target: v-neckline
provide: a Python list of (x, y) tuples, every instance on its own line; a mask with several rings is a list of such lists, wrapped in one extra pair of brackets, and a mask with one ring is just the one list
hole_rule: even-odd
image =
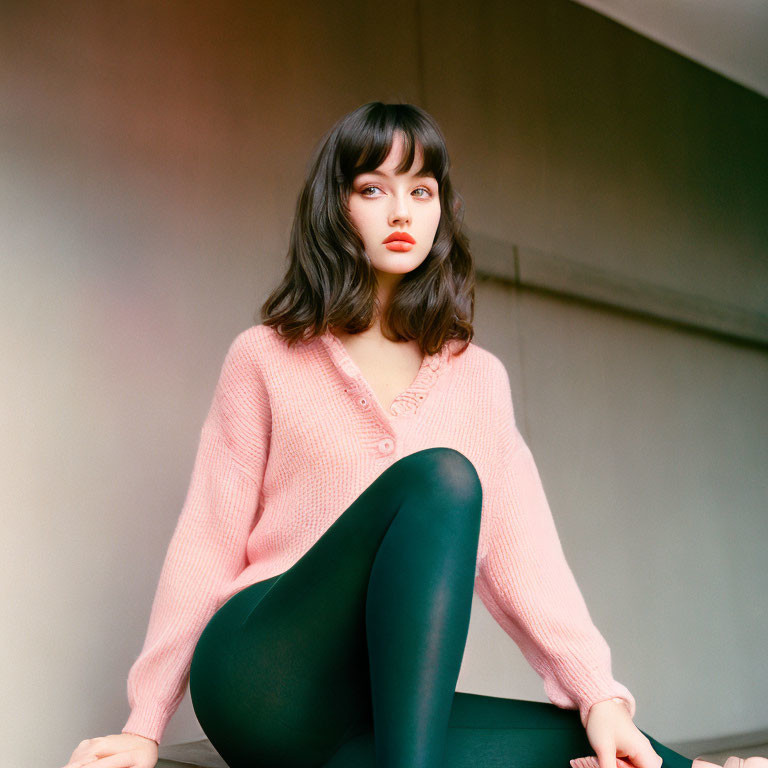
[(389, 420), (406, 413), (414, 413), (424, 399), (444, 367), (450, 354), (449, 347), (446, 343), (438, 353), (424, 355), (418, 371), (410, 385), (404, 390), (397, 394), (388, 408), (384, 406), (341, 340), (328, 329), (320, 336), (337, 366), (346, 374), (349, 384), (347, 390), (354, 394), (359, 394), (359, 390), (367, 392), (378, 411)]

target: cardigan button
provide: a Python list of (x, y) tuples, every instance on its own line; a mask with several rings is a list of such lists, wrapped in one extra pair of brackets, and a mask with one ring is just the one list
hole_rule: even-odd
[(429, 362), (429, 366), (431, 370), (436, 371), (439, 366), (439, 360), (435, 355)]
[(370, 406), (369, 401), (364, 397), (360, 398), (359, 398), (358, 402), (362, 409), (368, 409)]
[(381, 440), (378, 444), (378, 448), (380, 452), (384, 454), (388, 454), (392, 452), (394, 445), (393, 441), (389, 437)]

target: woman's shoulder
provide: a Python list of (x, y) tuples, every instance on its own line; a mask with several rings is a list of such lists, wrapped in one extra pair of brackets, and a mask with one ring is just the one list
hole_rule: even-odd
[(490, 378), (495, 380), (507, 375), (506, 369), (500, 358), (495, 354), (473, 340), (469, 342), (465, 350), (456, 357), (457, 362), (466, 372), (480, 375), (484, 378)]
[(263, 324), (255, 324), (241, 331), (235, 336), (230, 345), (230, 350), (251, 357), (255, 360), (262, 360), (283, 352), (287, 346), (283, 339), (273, 327)]
[(270, 367), (270, 361), (275, 355), (278, 349), (272, 329), (262, 324), (248, 327), (236, 334), (229, 344), (223, 365), (222, 379), (236, 381), (247, 378), (261, 381), (264, 371)]

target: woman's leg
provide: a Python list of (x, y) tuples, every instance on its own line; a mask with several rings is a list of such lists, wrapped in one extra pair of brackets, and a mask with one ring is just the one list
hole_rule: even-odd
[(213, 745), (232, 768), (323, 766), (349, 738), (374, 730), (376, 768), (436, 768), (441, 765), (454, 694), (469, 625), (483, 492), (474, 466), (464, 455), (450, 448), (431, 448), (406, 456), (385, 470), (344, 512), (302, 558), (282, 575), (241, 590), (216, 612), (198, 641), (190, 671), (190, 691), (197, 718)]
[[(597, 768), (597, 761), (576, 710), (565, 710), (547, 702), (511, 699), (456, 692), (453, 699), (443, 763), (444, 768), (570, 768), (569, 761), (575, 758), (591, 756)], [(324, 768), (377, 768), (372, 728), (368, 729), (343, 743), (333, 757), (324, 764)], [(640, 729), (649, 739), (655, 751), (663, 760), (663, 768), (691, 768), (692, 760), (667, 747)]]
[[(328, 768), (381, 768), (398, 765), (456, 768), (569, 768), (568, 760), (594, 754), (576, 712), (545, 703), (454, 692), (467, 632), (475, 566), (481, 492), (474, 468), (462, 455), (448, 449), (429, 449), (395, 463), (370, 485), (295, 565), (285, 573), (244, 589), (221, 607), (203, 632), (193, 657), (190, 682), (193, 705), (203, 729), (230, 766), (324, 766)], [(691, 768), (691, 761), (647, 735), (666, 768)]]

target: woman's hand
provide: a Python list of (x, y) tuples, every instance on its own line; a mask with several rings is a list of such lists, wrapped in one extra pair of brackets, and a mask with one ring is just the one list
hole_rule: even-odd
[(90, 768), (155, 768), (158, 758), (158, 743), (152, 739), (131, 733), (121, 733), (82, 741), (73, 752), (68, 763), (62, 768), (79, 768), (86, 765)]
[(598, 702), (590, 708), (586, 725), (586, 735), (597, 756), (600, 768), (617, 768), (617, 758), (623, 758), (637, 768), (661, 768), (663, 760), (654, 750), (649, 740), (634, 724), (627, 708), (623, 703), (611, 699)]

